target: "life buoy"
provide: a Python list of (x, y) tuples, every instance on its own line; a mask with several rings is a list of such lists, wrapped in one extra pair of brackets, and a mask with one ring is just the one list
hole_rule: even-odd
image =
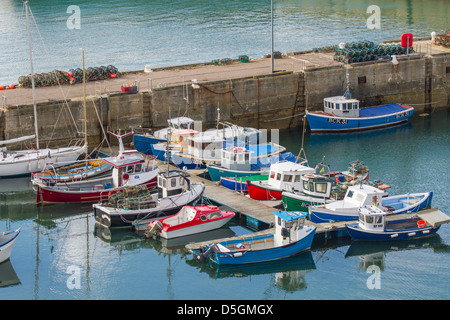
[(419, 220), (417, 223), (418, 228), (422, 228), (426, 226), (426, 221), (424, 220)]
[(129, 174), (125, 173), (124, 175), (123, 173), (123, 178), (124, 180), (128, 180), (129, 178)]

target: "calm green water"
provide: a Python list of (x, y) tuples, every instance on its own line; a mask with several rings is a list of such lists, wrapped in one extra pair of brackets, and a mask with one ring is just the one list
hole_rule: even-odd
[[(450, 299), (450, 225), (443, 225), (436, 236), (417, 241), (359, 245), (348, 239), (315, 243), (311, 252), (283, 261), (235, 269), (213, 268), (207, 264), (200, 264), (182, 249), (184, 244), (178, 241), (170, 243), (144, 239), (126, 230), (101, 230), (95, 223), (90, 206), (72, 205), (34, 206), (35, 196), (26, 179), (0, 180), (0, 230), (22, 227), (22, 233), (15, 246), (10, 262), (0, 265), (0, 299), (176, 299), (185, 300), (222, 299), (226, 300), (265, 299)], [(370, 168), (371, 179), (379, 179), (392, 186), (391, 194), (428, 191), (434, 191), (433, 206), (450, 215), (450, 201), (448, 195), (450, 176), (448, 166), (450, 154), (450, 111), (439, 110), (427, 117), (413, 116), (409, 124), (384, 130), (350, 135), (306, 135), (305, 147), (310, 163), (316, 163), (324, 157), (335, 170), (345, 168), (350, 161), (357, 159), (364, 161)], [(300, 131), (281, 131), (280, 142), (295, 154), (300, 148)], [(246, 233), (247, 229), (236, 222), (232, 225), (207, 236), (214, 238)], [(373, 264), (378, 270), (380, 288), (370, 289), (372, 272)], [(72, 279), (76, 274), (78, 282)]]
[[(129, 1), (117, 0), (102, 1), (96, 0), (33, 0), (29, 2), (40, 32), (32, 25), (33, 53), (36, 73), (49, 72), (55, 69), (67, 70), (81, 66), (81, 47), (85, 49), (86, 67), (112, 64), (118, 67), (120, 71), (141, 70), (148, 64), (155, 67), (210, 61), (214, 59), (236, 58), (240, 55), (247, 55), (251, 58), (259, 58), (271, 51), (270, 0), (176, 0), (172, 1), (140, 0)], [(442, 33), (449, 27), (450, 7), (448, 0), (377, 0), (333, 0), (327, 1), (305, 0), (274, 0), (274, 49), (281, 52), (306, 50), (347, 41), (368, 40), (376, 42), (400, 38), (403, 33), (412, 32), (415, 37), (429, 36), (432, 31)], [(0, 84), (17, 83), (18, 76), (29, 74), (28, 50), (26, 36), (26, 25), (22, 2), (17, 0), (1, 0), (0, 5)], [(380, 29), (367, 29), (367, 19), (372, 15), (366, 11), (371, 4), (380, 7)], [(66, 22), (74, 13), (66, 11), (71, 4), (80, 7), (80, 29), (69, 29)]]

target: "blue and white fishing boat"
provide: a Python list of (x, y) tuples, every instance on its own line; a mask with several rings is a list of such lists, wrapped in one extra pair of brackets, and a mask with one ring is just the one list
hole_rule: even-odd
[(391, 196), (386, 196), (386, 191), (377, 188), (366, 184), (349, 186), (343, 200), (339, 200), (323, 205), (317, 205), (308, 207), (309, 216), (311, 221), (316, 223), (320, 223), (336, 221), (350, 221), (358, 219), (359, 209), (364, 206), (374, 205), (378, 207), (389, 214), (396, 214), (417, 212), (430, 206), (433, 194), (433, 192), (416, 193)]
[(10, 231), (0, 232), (0, 263), (1, 263), (9, 259), (10, 256), (14, 245), (20, 233), (20, 228), (14, 231)]
[(133, 137), (133, 142), (134, 146), (140, 153), (148, 155), (153, 155), (151, 145), (158, 143), (162, 143), (167, 142), (171, 131), (191, 129), (194, 122), (191, 118), (185, 117), (176, 117), (168, 120), (168, 127), (158, 130), (153, 133), (149, 132), (143, 133), (141, 134), (135, 133)]
[(312, 133), (333, 133), (359, 131), (389, 126), (399, 124), (408, 120), (413, 114), (414, 109), (410, 106), (403, 105), (396, 103), (392, 103), (383, 105), (360, 108), (360, 104), (359, 100), (349, 98), (349, 95), (330, 97), (324, 99), (324, 111), (312, 111), (306, 110), (306, 114), (310, 128)]
[(388, 220), (387, 217), (388, 213), (375, 206), (366, 206), (359, 209), (359, 219), (358, 223), (351, 224), (347, 224), (346, 227), (352, 239), (359, 241), (388, 241), (413, 239), (425, 237), (435, 234), (440, 229), (440, 224), (434, 225), (431, 224), (417, 215), (412, 216), (412, 217)]
[(306, 214), (299, 212), (285, 212), (274, 212), (275, 220), (275, 231), (272, 233), (255, 235), (255, 234), (233, 240), (215, 243), (206, 246), (193, 252), (199, 256), (201, 261), (208, 258), (218, 265), (255, 263), (260, 262), (277, 260), (293, 256), (310, 249), (316, 229), (316, 227), (309, 225), (304, 225)]

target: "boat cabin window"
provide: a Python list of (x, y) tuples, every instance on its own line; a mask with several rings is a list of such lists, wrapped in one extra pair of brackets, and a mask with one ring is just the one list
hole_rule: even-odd
[(176, 185), (176, 178), (172, 178), (171, 181), (171, 187), (175, 187)]
[(270, 174), (270, 178), (274, 179), (275, 177), (275, 173), (272, 171)]
[(336, 106), (336, 110), (339, 110), (340, 109), (340, 105), (341, 104), (337, 103), (334, 105)]
[(325, 183), (316, 183), (316, 191), (320, 193), (326, 193), (327, 188), (327, 184)]
[(314, 192), (314, 185), (311, 181), (309, 184), (309, 190), (313, 192)]
[(218, 218), (222, 216), (220, 212), (221, 211), (217, 211), (215, 212), (209, 213), (207, 216), (208, 219), (214, 219)]
[(135, 167), (135, 172), (141, 172), (142, 170), (142, 164), (137, 164)]
[(299, 175), (295, 175), (295, 182), (300, 182), (301, 176)]
[(348, 192), (347, 197), (350, 198), (352, 198), (353, 194), (353, 191), (351, 190), (349, 191)]
[(309, 190), (309, 185), (308, 181), (303, 181), (303, 189), (308, 190)]
[(292, 182), (292, 177), (294, 176), (286, 174), (283, 176), (283, 181), (286, 182)]
[(127, 166), (126, 171), (126, 173), (133, 173), (134, 171), (134, 166)]
[(281, 173), (277, 173), (277, 177), (276, 180), (282, 181), (281, 180)]

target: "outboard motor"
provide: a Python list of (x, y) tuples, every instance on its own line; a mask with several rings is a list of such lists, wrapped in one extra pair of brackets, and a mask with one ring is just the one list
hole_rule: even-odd
[(163, 229), (163, 225), (159, 220), (155, 220), (150, 223), (144, 234), (144, 236), (148, 238), (153, 237), (157, 237), (162, 229)]
[(207, 250), (199, 256), (199, 262), (203, 262), (208, 259), (211, 255), (212, 254), (216, 252), (215, 245), (211, 245), (208, 250)]

